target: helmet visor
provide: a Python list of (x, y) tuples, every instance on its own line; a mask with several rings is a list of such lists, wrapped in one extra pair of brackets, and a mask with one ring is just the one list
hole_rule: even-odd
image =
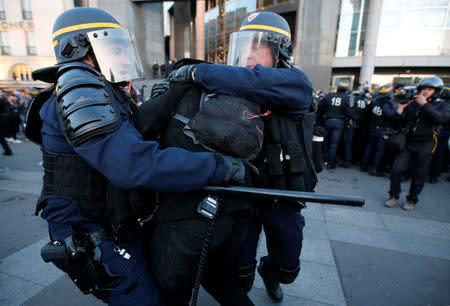
[(261, 64), (262, 66), (273, 67), (277, 67), (278, 56), (280, 49), (281, 38), (280, 35), (276, 35), (269, 32), (253, 31), (238, 31), (240, 32), (235, 32), (230, 35), (230, 42), (227, 63), (228, 65), (245, 67), (249, 67), (253, 68), (256, 64)]
[(114, 83), (139, 79), (145, 78), (143, 67), (137, 52), (136, 45), (133, 38), (127, 30), (119, 29), (103, 29), (87, 33), (90, 42), (101, 72), (107, 80)]

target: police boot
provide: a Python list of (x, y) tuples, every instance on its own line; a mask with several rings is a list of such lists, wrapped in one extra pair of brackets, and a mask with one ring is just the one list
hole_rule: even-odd
[(283, 298), (283, 294), (281, 289), (280, 287), (280, 283), (278, 279), (273, 272), (271, 268), (271, 265), (265, 262), (265, 257), (260, 258), (260, 263), (257, 269), (258, 272), (262, 278), (266, 288), (266, 290), (270, 298), (275, 302), (281, 302)]

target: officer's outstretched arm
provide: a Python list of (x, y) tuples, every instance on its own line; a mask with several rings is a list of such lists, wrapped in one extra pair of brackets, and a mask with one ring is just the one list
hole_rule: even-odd
[(66, 138), (73, 147), (74, 151), (100, 172), (117, 187), (128, 189), (143, 188), (162, 191), (181, 192), (198, 189), (211, 184), (218, 184), (222, 182), (225, 176), (227, 168), (223, 162), (218, 161), (213, 153), (194, 153), (176, 148), (168, 148), (162, 151), (157, 142), (149, 141), (143, 141), (142, 136), (130, 123), (125, 112), (116, 99), (114, 93), (98, 74), (89, 66), (76, 62), (63, 65), (58, 74), (57, 95), (57, 108), (58, 116)]
[(296, 68), (273, 68), (257, 65), (253, 68), (249, 68), (201, 63), (197, 67), (194, 73), (195, 79), (194, 83), (207, 90), (219, 93), (241, 97), (265, 105), (294, 110), (300, 113), (304, 114), (308, 112), (313, 88), (308, 78), (303, 72)]

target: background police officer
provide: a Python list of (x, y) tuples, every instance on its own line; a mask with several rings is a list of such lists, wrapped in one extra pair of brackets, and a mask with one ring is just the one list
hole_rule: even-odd
[(347, 80), (343, 80), (338, 83), (337, 92), (335, 93), (329, 92), (321, 102), (318, 109), (319, 117), (323, 117), (324, 125), (327, 132), (327, 141), (329, 146), (327, 160), (327, 169), (336, 169), (336, 156), (338, 145), (341, 139), (344, 127), (344, 121), (346, 117), (354, 117), (351, 109), (347, 92), (351, 84)]
[[(122, 88), (131, 80), (143, 76), (139, 59), (134, 51), (132, 40), (115, 18), (100, 9), (84, 7), (66, 11), (56, 19), (53, 29), (53, 43), (58, 65), (36, 71), (35, 78), (56, 84), (36, 97), (29, 110), (26, 136), (41, 145), (43, 153), (44, 185), (36, 210), (48, 223), (51, 242), (43, 251), (44, 259), (51, 261), (66, 272), (84, 293), (91, 293), (111, 305), (128, 305), (137, 301), (143, 305), (160, 305), (161, 301), (154, 281), (143, 257), (141, 235), (136, 221), (147, 210), (152, 208), (140, 198), (136, 189), (189, 191), (210, 184), (216, 184), (233, 179), (243, 179), (244, 167), (228, 158), (208, 153), (194, 153), (172, 148), (160, 150), (157, 142), (145, 141), (131, 123), (134, 104)], [(56, 248), (67, 252), (54, 252)]]
[(438, 125), (448, 124), (450, 117), (450, 105), (444, 101), (438, 99), (443, 87), (443, 82), (441, 78), (437, 77), (426, 77), (418, 83), (417, 90), (419, 94), (414, 96), (414, 100), (404, 104), (399, 104), (398, 113), (402, 114), (398, 123), (408, 130), (406, 141), (406, 145), (402, 152), (398, 154), (394, 161), (391, 171), (389, 198), (385, 204), (388, 207), (394, 207), (399, 200), (401, 179), (401, 175), (409, 169), (412, 170), (412, 178), (409, 191), (406, 202), (402, 208), (408, 211), (413, 210), (418, 201), (418, 196), (423, 188), (428, 172), (434, 144), (433, 137), (433, 133)]
[[(354, 113), (354, 119), (350, 118), (347, 118), (346, 126), (344, 128), (345, 154), (345, 158), (344, 167), (349, 168), (351, 165), (352, 159), (360, 160), (362, 153), (362, 148), (365, 143), (365, 135), (367, 123), (367, 110), (371, 101), (371, 93), (367, 90), (362, 93), (354, 98), (354, 102), (352, 106)], [(353, 152), (354, 150), (357, 156), (354, 156)]]
[[(392, 85), (384, 85), (381, 86), (375, 99), (369, 106), (367, 111), (370, 117), (369, 130), (369, 139), (362, 159), (361, 170), (366, 172), (368, 169), (370, 174), (376, 176), (383, 176), (384, 174), (379, 170), (379, 166), (386, 148), (386, 144), (387, 136), (385, 136), (385, 132), (391, 125), (390, 119), (394, 116), (396, 112), (392, 104)], [(369, 163), (372, 155), (374, 156), (369, 168)]]
[[(444, 167), (444, 162), (448, 156), (449, 150), (448, 143), (450, 135), (450, 121), (448, 123), (441, 125), (436, 136), (437, 143), (433, 153), (433, 157), (430, 166), (429, 180), (431, 184), (437, 183), (438, 179), (442, 172)], [(441, 94), (439, 98), (445, 101), (446, 104), (450, 103), (450, 87), (444, 86)]]

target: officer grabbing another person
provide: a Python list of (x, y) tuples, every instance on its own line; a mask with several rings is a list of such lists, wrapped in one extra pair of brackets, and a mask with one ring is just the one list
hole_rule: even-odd
[(426, 77), (418, 83), (417, 90), (418, 94), (414, 96), (414, 99), (404, 104), (399, 104), (398, 108), (399, 118), (396, 120), (400, 127), (407, 129), (406, 144), (404, 148), (397, 156), (394, 161), (391, 171), (389, 197), (385, 204), (388, 207), (393, 207), (398, 203), (401, 190), (401, 175), (408, 170), (412, 170), (412, 178), (406, 203), (401, 207), (408, 211), (414, 209), (418, 201), (418, 196), (422, 190), (427, 177), (434, 144), (433, 137), (433, 133), (438, 125), (444, 125), (449, 123), (450, 117), (450, 104), (438, 98), (443, 88), (443, 82), (441, 78), (437, 77)]
[[(292, 50), (290, 29), (288, 23), (279, 15), (269, 12), (256, 12), (245, 19), (239, 31), (231, 34), (228, 64), (249, 67), (261, 74), (261, 78), (266, 75), (273, 94), (265, 104), (272, 113), (264, 120), (264, 142), (262, 151), (253, 162), (261, 172), (252, 178), (255, 187), (308, 191), (313, 191), (317, 180), (311, 156), (314, 119), (314, 114), (311, 110), (312, 88), (307, 76), (292, 66)], [(263, 280), (269, 297), (276, 302), (282, 301), (283, 295), (280, 285), (294, 282), (300, 271), (300, 257), (303, 236), (302, 232), (305, 222), (297, 203), (278, 199), (258, 201), (256, 205), (256, 215), (253, 226), (250, 226), (247, 239), (241, 254), (239, 274), (243, 289), (247, 291), (251, 289), (256, 265), (256, 251), (261, 230), (264, 229), (268, 254), (260, 258), (257, 270)], [(241, 72), (242, 78), (230, 77), (230, 88), (217, 80), (213, 84), (208, 70), (200, 79), (203, 86), (218, 90), (221, 85), (225, 91), (234, 92), (240, 81), (245, 82), (245, 74)], [(254, 101), (260, 103), (264, 94), (258, 86), (249, 86), (249, 90), (255, 93)], [(298, 88), (303, 88), (302, 95), (294, 95)]]
[(337, 92), (333, 93), (333, 92), (328, 93), (318, 106), (318, 116), (323, 118), (324, 124), (327, 134), (328, 149), (327, 164), (327, 169), (336, 169), (336, 157), (338, 145), (341, 139), (344, 127), (344, 120), (348, 117), (354, 119), (354, 113), (350, 106), (349, 98), (347, 94), (350, 84), (346, 79), (338, 82)]
[[(38, 70), (33, 73), (33, 78), (55, 84), (35, 98), (28, 113), (26, 131), (27, 137), (40, 145), (43, 153), (44, 181), (42, 192), (35, 209), (48, 223), (51, 242), (41, 250), (44, 261), (50, 261), (66, 272), (84, 294), (91, 293), (108, 304), (117, 305), (126, 305), (138, 302), (142, 305), (160, 305), (161, 301), (155, 282), (143, 256), (141, 231), (138, 221), (150, 216), (155, 204), (147, 193), (152, 190), (184, 192), (200, 188), (209, 184), (218, 184), (232, 180), (243, 181), (246, 170), (241, 161), (213, 153), (194, 153), (174, 148), (160, 149), (159, 144), (151, 141), (144, 141), (139, 133), (132, 125), (132, 117), (136, 109), (126, 90), (131, 80), (143, 76), (139, 59), (135, 51), (133, 41), (116, 19), (104, 11), (96, 8), (83, 7), (69, 10), (61, 14), (53, 25), (53, 43), (58, 65)], [(148, 192), (143, 196), (144, 188)]]

